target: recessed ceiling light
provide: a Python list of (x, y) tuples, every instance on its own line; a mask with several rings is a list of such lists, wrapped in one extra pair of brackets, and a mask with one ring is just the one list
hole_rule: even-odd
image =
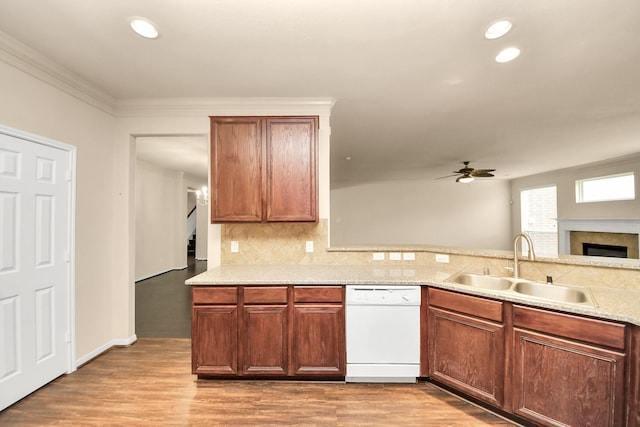
[(515, 47), (510, 47), (503, 50), (496, 56), (495, 61), (499, 63), (504, 63), (509, 62), (513, 60), (518, 57), (520, 53), (520, 49), (519, 49)]
[(145, 38), (154, 39), (158, 37), (159, 33), (156, 26), (152, 22), (145, 18), (139, 17), (131, 17), (130, 20), (130, 26), (136, 33)]
[(496, 22), (489, 27), (485, 32), (485, 38), (491, 40), (499, 38), (503, 36), (509, 32), (512, 27), (512, 23), (508, 20), (503, 20)]

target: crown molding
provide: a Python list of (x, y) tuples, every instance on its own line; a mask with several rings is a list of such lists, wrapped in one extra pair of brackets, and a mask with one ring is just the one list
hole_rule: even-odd
[(90, 83), (5, 33), (0, 30), (0, 60), (30, 75), (35, 78), (60, 90), (100, 110), (113, 115), (115, 102), (113, 98)]
[(226, 115), (309, 115), (330, 116), (331, 110), (336, 102), (336, 98), (273, 98), (161, 98), (127, 99), (117, 101), (115, 107), (115, 115), (119, 117), (154, 116), (191, 116), (198, 115), (203, 116)]
[(115, 99), (92, 84), (19, 41), (0, 31), (0, 60), (65, 93), (100, 110), (117, 117), (131, 117), (236, 115), (310, 115), (329, 116), (337, 99), (327, 97), (289, 98), (173, 98)]

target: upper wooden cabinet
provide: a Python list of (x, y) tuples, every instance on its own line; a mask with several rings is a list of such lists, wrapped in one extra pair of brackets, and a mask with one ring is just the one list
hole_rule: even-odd
[(318, 185), (317, 170), (317, 143), (318, 117), (211, 117), (211, 179), (210, 198), (212, 223), (235, 222), (318, 222), (317, 198)]

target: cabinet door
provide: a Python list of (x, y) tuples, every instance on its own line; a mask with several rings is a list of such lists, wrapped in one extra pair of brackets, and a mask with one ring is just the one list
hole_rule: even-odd
[(247, 375), (286, 375), (288, 370), (287, 362), (288, 358), (287, 350), (288, 320), (286, 305), (266, 306), (245, 306), (243, 308), (243, 319), (240, 334), (241, 339), (240, 358), (242, 365), (242, 374)]
[(623, 425), (624, 392), (624, 354), (617, 352), (516, 328), (514, 328), (513, 405), (515, 413), (542, 425), (551, 426), (616, 426)]
[(468, 394), (498, 407), (503, 407), (504, 401), (504, 378), (505, 363), (504, 326), (501, 324), (435, 308), (429, 308), (428, 322), (429, 356), (429, 376), (433, 379), (449, 385)]
[(211, 117), (211, 179), (210, 198), (211, 222), (236, 222), (240, 221), (259, 222), (263, 219), (263, 191), (264, 179), (263, 174), (264, 154), (262, 130), (260, 118), (252, 117)]
[(317, 133), (318, 123), (315, 117), (288, 118), (270, 118), (266, 120), (267, 174), (267, 213), (266, 217), (267, 221), (317, 221)]
[(341, 376), (345, 376), (345, 360), (346, 356), (344, 310), (342, 305), (332, 304), (299, 304), (294, 307), (293, 329), (292, 336), (293, 348), (291, 361), (294, 375)]
[(193, 306), (192, 313), (192, 373), (207, 375), (234, 375), (238, 374), (237, 363), (238, 307), (221, 305), (211, 306)]
[(629, 417), (628, 422), (628, 426), (640, 427), (640, 326), (635, 326), (630, 328), (631, 345), (629, 355), (629, 376), (631, 380), (631, 385), (629, 395), (627, 399), (628, 408), (627, 411)]

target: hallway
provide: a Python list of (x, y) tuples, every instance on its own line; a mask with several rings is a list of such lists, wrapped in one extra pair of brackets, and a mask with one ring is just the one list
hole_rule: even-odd
[(170, 271), (135, 283), (135, 330), (138, 338), (191, 338), (191, 299), (190, 288), (183, 283), (188, 279), (207, 270), (207, 261), (197, 261), (191, 255), (188, 259), (188, 265), (186, 269)]

